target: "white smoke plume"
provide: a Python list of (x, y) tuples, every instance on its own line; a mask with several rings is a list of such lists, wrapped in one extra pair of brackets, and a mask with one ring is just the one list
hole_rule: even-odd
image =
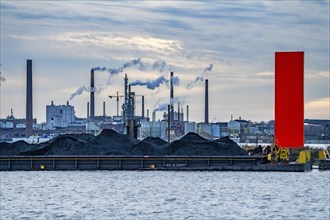
[(168, 83), (169, 79), (168, 81), (164, 76), (161, 76), (156, 79), (152, 81), (150, 80), (145, 81), (145, 82), (138, 80), (135, 81), (129, 84), (132, 86), (136, 86), (137, 85), (141, 86), (145, 86), (149, 89), (154, 90), (154, 89), (159, 87), (160, 85), (164, 83)]
[(209, 66), (205, 68), (203, 74), (206, 74), (207, 72), (211, 72), (213, 68), (213, 64), (209, 64)]
[[(168, 87), (169, 85), (170, 80), (167, 79), (163, 76), (161, 76), (154, 80), (150, 80), (144, 81), (137, 80), (129, 84), (132, 86), (138, 86), (136, 85), (142, 86), (146, 86), (148, 89), (153, 90), (156, 88), (158, 88), (160, 85), (165, 83)], [(173, 85), (175, 86), (179, 85), (180, 81), (180, 78), (176, 76), (175, 75), (172, 79), (173, 81)]]
[[(154, 108), (153, 112), (163, 111), (167, 111), (168, 109), (168, 107), (169, 103), (167, 102), (160, 103), (158, 100), (158, 104), (155, 105), (158, 107)], [(172, 105), (173, 104), (174, 106), (174, 103), (180, 102), (181, 104), (185, 104), (186, 102), (186, 98), (189, 96), (185, 95), (187, 96), (178, 96), (174, 97)]]
[(89, 93), (93, 91), (96, 92), (94, 93), (99, 93), (105, 88), (98, 88), (94, 87), (94, 88), (92, 91), (91, 87), (82, 86), (80, 87), (72, 94), (71, 95), (69, 99), (70, 100), (72, 100), (75, 96), (79, 96), (80, 95), (84, 92), (88, 92)]
[[(0, 70), (0, 87), (6, 80), (1, 74), (2, 74), (1, 69)], [(3, 64), (0, 63), (0, 68)]]
[(0, 87), (6, 80), (6, 79), (0, 75)]
[(176, 76), (173, 76), (172, 82), (173, 84), (173, 86), (178, 86), (180, 82), (180, 78)]
[(76, 96), (80, 95), (84, 92), (86, 92), (90, 91), (90, 87), (89, 90), (87, 87), (83, 86), (79, 87), (73, 94), (72, 93), (69, 99), (70, 100), (71, 100)]
[(155, 70), (159, 70), (159, 72), (164, 72), (167, 66), (167, 63), (165, 61), (161, 60), (159, 60), (155, 61), (152, 65), (152, 69)]
[(111, 75), (119, 75), (117, 74), (121, 73), (127, 68), (134, 66), (138, 66), (138, 67), (140, 70), (144, 70), (144, 65), (141, 60), (141, 58), (137, 58), (139, 59), (134, 59), (128, 62), (123, 64), (121, 67), (117, 68), (111, 68), (101, 67), (97, 67), (91, 68), (95, 71), (106, 71)]
[[(109, 73), (109, 78), (107, 81), (106, 85), (110, 85), (111, 81), (111, 76), (121, 74), (126, 68), (135, 67), (137, 66), (139, 70), (143, 71), (147, 70), (148, 65), (142, 62), (141, 58), (137, 58), (123, 64), (121, 67), (117, 68), (98, 67), (94, 67), (92, 68), (94, 71), (107, 72)], [(148, 80), (147, 82), (143, 82), (138, 80), (130, 84), (132, 85), (136, 85), (147, 86), (147, 88), (153, 90), (158, 87), (164, 82), (167, 86), (169, 81), (164, 76), (160, 76), (159, 78), (153, 81)], [(160, 70), (158, 71), (163, 72), (168, 68), (173, 68), (164, 61), (162, 60), (157, 60), (151, 65), (152, 70)], [(69, 100), (71, 100), (76, 96), (80, 95), (84, 92), (90, 92), (90, 87), (82, 86), (81, 86), (70, 96)], [(173, 80), (175, 86), (179, 84), (179, 78), (175, 76)], [(94, 92), (99, 92), (104, 89), (106, 88), (105, 86), (105, 88), (101, 88)], [(150, 64), (149, 67), (150, 69)]]
[(167, 111), (168, 109), (168, 103), (160, 103), (162, 104), (158, 104), (158, 106), (152, 111), (154, 112), (163, 111)]
[(210, 72), (211, 72), (213, 68), (213, 64), (209, 64), (209, 66), (205, 68), (202, 74), (202, 75), (196, 77), (194, 81), (188, 84), (187, 83), (186, 89), (190, 89), (194, 87), (198, 82), (200, 82), (204, 81), (204, 77)]
[(136, 58), (138, 59), (134, 59), (128, 62), (123, 64), (121, 67), (117, 68), (97, 67), (91, 68), (95, 71), (106, 71), (112, 75), (117, 75), (120, 73), (121, 73), (127, 68), (135, 66), (138, 66), (138, 69), (143, 71), (149, 69), (153, 70), (157, 70), (160, 72), (164, 72), (167, 70), (173, 69), (172, 68), (172, 66), (167, 64), (166, 61), (162, 60), (158, 60), (154, 61), (150, 69), (150, 65), (142, 62), (141, 58)]

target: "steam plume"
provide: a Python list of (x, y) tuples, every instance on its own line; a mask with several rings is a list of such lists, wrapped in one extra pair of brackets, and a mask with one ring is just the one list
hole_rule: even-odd
[(174, 81), (172, 81), (174, 86), (178, 86), (180, 82), (180, 78), (176, 76), (175, 76), (171, 79)]
[[(142, 86), (146, 86), (148, 89), (153, 90), (156, 88), (158, 88), (161, 84), (165, 83), (168, 87), (168, 84), (170, 80), (167, 79), (163, 76), (161, 76), (156, 79), (151, 81), (152, 80), (143, 81), (137, 80), (129, 84), (132, 86), (138, 86), (136, 85)], [(173, 85), (179, 85), (180, 79), (180, 78), (176, 76), (172, 78), (173, 82)]]
[[(108, 72), (109, 74), (109, 78), (106, 84), (110, 86), (111, 80), (111, 76), (113, 75), (117, 75), (121, 73), (127, 68), (132, 67), (137, 65), (138, 69), (143, 71), (147, 69), (148, 65), (144, 64), (141, 60), (141, 58), (137, 58), (123, 64), (121, 67), (117, 68), (97, 67), (95, 67), (91, 68), (95, 71)], [(167, 80), (164, 76), (160, 76), (159, 78), (153, 81), (148, 80), (147, 82), (143, 82), (138, 80), (130, 84), (132, 85), (136, 85), (147, 86), (147, 88), (153, 90), (158, 87), (163, 83), (164, 83), (168, 84), (169, 80)], [(167, 67), (172, 69), (172, 67), (168, 65), (165, 61), (161, 60), (156, 60), (152, 65), (152, 70), (159, 70), (160, 72), (164, 72)], [(85, 86), (81, 86), (70, 96), (69, 100), (71, 100), (76, 96), (80, 95), (84, 92), (90, 92), (90, 88)], [(174, 85), (178, 85), (179, 83), (179, 79), (178, 77), (174, 77), (173, 81)], [(96, 92), (99, 92), (105, 88), (101, 88)], [(0, 82), (1, 84), (2, 80), (2, 78)]]
[(117, 74), (121, 73), (127, 68), (134, 66), (138, 66), (139, 69), (142, 70), (144, 69), (144, 66), (142, 62), (141, 63), (141, 58), (137, 58), (139, 59), (134, 59), (128, 62), (123, 64), (122, 66), (118, 68), (114, 68), (98, 67), (94, 67), (93, 70), (96, 71), (106, 71), (111, 75), (119, 75)]
[(213, 64), (209, 64), (209, 65), (210, 66), (205, 68), (203, 73), (206, 74), (206, 72), (211, 72), (213, 68)]
[(164, 72), (166, 67), (167, 67), (167, 63), (165, 61), (161, 60), (158, 60), (153, 63), (152, 68), (153, 70), (157, 70), (158, 68), (159, 72)]
[(1, 85), (1, 84), (5, 82), (7, 80), (5, 78), (0, 75), (0, 87)]
[(202, 75), (196, 77), (194, 81), (188, 84), (187, 84), (186, 88), (189, 89), (193, 88), (195, 84), (196, 85), (198, 82), (203, 81), (204, 81), (204, 76), (208, 74), (208, 73), (212, 71), (213, 67), (213, 64), (209, 64), (209, 66), (204, 69)]
[(153, 110), (153, 112), (164, 111), (166, 111), (168, 108), (168, 103), (162, 103), (158, 105), (158, 107)]
[(159, 87), (162, 83), (168, 83), (169, 79), (168, 81), (164, 76), (161, 76), (156, 79), (152, 81), (148, 80), (144, 82), (139, 80), (133, 81), (135, 82), (130, 83), (131, 86), (135, 86), (137, 85), (141, 86), (145, 86), (149, 89), (154, 90), (154, 89)]
[(79, 87), (73, 94), (72, 93), (69, 99), (70, 100), (72, 100), (75, 96), (80, 95), (85, 91), (86, 92), (90, 91), (90, 89), (86, 88), (88, 87), (83, 86)]
[[(165, 102), (167, 103), (161, 103), (157, 102), (159, 103), (155, 105), (158, 106), (153, 110), (154, 112), (163, 111), (167, 111), (168, 109), (168, 107), (169, 103)], [(173, 103), (181, 102), (179, 103), (183, 104), (187, 102), (186, 101), (185, 99), (189, 96), (177, 96), (173, 99)]]
[(80, 87), (72, 94), (71, 95), (69, 99), (70, 100), (71, 100), (76, 96), (80, 95), (84, 92), (88, 92), (89, 93), (93, 91), (96, 92), (94, 93), (99, 93), (105, 88), (98, 88), (94, 87), (94, 88), (92, 91), (91, 87), (82, 86)]

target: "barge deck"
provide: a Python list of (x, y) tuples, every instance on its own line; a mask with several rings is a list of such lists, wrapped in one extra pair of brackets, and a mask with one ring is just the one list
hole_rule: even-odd
[(82, 156), (78, 155), (62, 156), (53, 156), (0, 156), (0, 171), (16, 171), (23, 170), (28, 171), (45, 170), (49, 171), (54, 170), (163, 170), (186, 171), (270, 171), (293, 172), (304, 172), (312, 170), (312, 164), (310, 161), (303, 164), (294, 162), (288, 163), (283, 162), (277, 163), (268, 163), (266, 156), (116, 156), (110, 155), (112, 156)]

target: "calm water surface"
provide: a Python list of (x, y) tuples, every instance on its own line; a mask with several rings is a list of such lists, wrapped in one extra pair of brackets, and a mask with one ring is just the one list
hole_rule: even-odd
[(155, 219), (326, 219), (330, 219), (330, 171), (321, 172), (316, 170), (308, 173), (254, 172), (169, 172), (149, 171), (145, 172), (133, 171), (60, 171), (0, 172), (0, 219)]

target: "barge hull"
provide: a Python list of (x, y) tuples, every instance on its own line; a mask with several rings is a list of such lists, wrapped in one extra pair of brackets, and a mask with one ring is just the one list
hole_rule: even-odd
[(330, 170), (330, 159), (325, 159), (327, 160), (319, 160), (318, 162), (318, 166), (319, 170)]
[(210, 157), (200, 156), (192, 156), (188, 157), (178, 156), (163, 156), (159, 157), (155, 156), (0, 156), (0, 171), (16, 171), (21, 170), (28, 171), (45, 170), (49, 171), (54, 170), (158, 170), (191, 171), (270, 171), (293, 172), (303, 172), (312, 170), (312, 165), (310, 161), (304, 164), (292, 163), (279, 163), (273, 164), (267, 163), (266, 157), (262, 156), (214, 156)]

